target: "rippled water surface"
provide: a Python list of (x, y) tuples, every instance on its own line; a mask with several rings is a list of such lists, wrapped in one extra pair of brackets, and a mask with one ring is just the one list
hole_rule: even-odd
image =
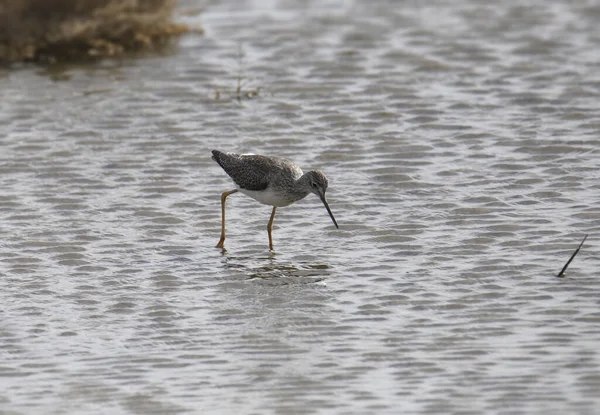
[[(600, 285), (598, 243), (600, 228), (600, 7), (587, 1), (484, 2), (475, 0), (416, 2), (222, 1), (206, 4), (201, 14), (191, 12), (199, 5), (190, 0), (180, 5), (181, 21), (205, 27), (205, 36), (187, 35), (161, 55), (81, 66), (0, 68), (0, 233), (0, 412), (4, 414), (236, 414), (292, 414), (503, 413), (600, 414)], [(329, 176), (328, 200), (341, 228), (337, 231), (314, 195), (278, 211), (274, 233), (275, 252), (269, 252), (266, 229), (271, 209), (238, 193), (229, 197), (227, 251), (214, 248), (220, 232), (220, 193), (233, 187), (228, 177), (210, 157), (211, 149), (285, 156), (307, 169), (320, 168)], [(585, 233), (591, 235), (563, 278), (555, 277)], [(243, 100), (235, 99), (238, 77)]]

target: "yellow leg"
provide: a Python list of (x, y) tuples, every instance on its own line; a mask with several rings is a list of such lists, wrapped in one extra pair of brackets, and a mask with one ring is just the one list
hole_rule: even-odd
[(272, 236), (272, 227), (276, 211), (276, 207), (273, 207), (272, 213), (267, 227), (268, 232), (269, 244), (269, 249), (272, 250), (273, 250)]
[(237, 192), (239, 190), (235, 189), (233, 190), (224, 192), (221, 196), (222, 214), (222, 219), (221, 236), (219, 241), (217, 245), (215, 246), (218, 248), (223, 248), (224, 242), (226, 237), (225, 230), (225, 206), (226, 198), (230, 195)]

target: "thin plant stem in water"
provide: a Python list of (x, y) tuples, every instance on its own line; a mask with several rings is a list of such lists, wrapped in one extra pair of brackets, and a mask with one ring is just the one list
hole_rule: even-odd
[(242, 86), (244, 67), (244, 52), (241, 43), (238, 46), (237, 56), (238, 70), (236, 80), (237, 81), (236, 96), (238, 101), (241, 101), (242, 97)]
[(565, 272), (567, 268), (579, 251), (584, 243), (588, 236), (588, 234), (586, 234), (581, 242), (578, 247), (564, 266), (561, 270), (557, 275), (557, 277), (563, 277)]

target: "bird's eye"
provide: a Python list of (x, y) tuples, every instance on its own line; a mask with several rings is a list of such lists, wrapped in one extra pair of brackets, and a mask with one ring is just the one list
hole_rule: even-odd
[(312, 187), (315, 187), (316, 189), (317, 185), (315, 182), (313, 182), (311, 183)]

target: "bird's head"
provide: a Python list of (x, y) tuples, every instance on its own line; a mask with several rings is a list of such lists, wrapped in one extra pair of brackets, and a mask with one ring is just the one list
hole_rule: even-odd
[(310, 187), (310, 191), (318, 196), (322, 199), (325, 197), (325, 193), (328, 187), (328, 181), (324, 173), (318, 170), (313, 170), (308, 173), (308, 183)]
[(311, 192), (317, 195), (321, 200), (325, 206), (336, 228), (340, 228), (339, 227), (328, 205), (325, 195), (328, 185), (328, 181), (324, 173), (318, 170), (313, 170), (307, 173), (308, 183)]

